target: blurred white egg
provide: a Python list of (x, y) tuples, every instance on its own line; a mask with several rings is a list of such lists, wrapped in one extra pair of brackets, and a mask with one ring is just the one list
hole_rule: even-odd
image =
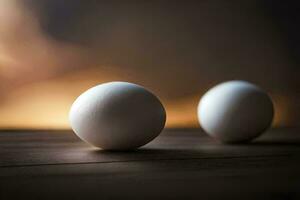
[(272, 101), (268, 95), (261, 89), (255, 85), (245, 81), (229, 81), (218, 85), (209, 90), (201, 99), (198, 106), (198, 119), (203, 129), (211, 136), (223, 142), (228, 143), (246, 142), (258, 136), (271, 126), (273, 118), (274, 110)]
[(164, 127), (166, 119), (165, 109), (157, 97), (139, 85), (125, 82), (108, 82), (110, 83), (101, 84), (88, 90), (79, 96), (73, 104), (70, 111), (69, 118), (71, 126), (74, 131), (80, 138), (88, 143), (105, 150), (125, 150), (137, 148), (148, 143), (156, 137), (157, 137)]

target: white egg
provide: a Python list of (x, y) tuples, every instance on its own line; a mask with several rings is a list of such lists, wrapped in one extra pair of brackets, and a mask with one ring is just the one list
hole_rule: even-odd
[(272, 101), (268, 95), (261, 89), (255, 85), (245, 81), (229, 81), (218, 85), (209, 90), (201, 99), (198, 106), (198, 119), (203, 129), (211, 136), (223, 142), (228, 143), (246, 142), (258, 136), (271, 126), (273, 118), (274, 110)]
[(101, 84), (88, 90), (79, 96), (73, 104), (70, 111), (69, 118), (72, 129), (81, 139), (99, 148), (107, 150), (125, 150), (137, 148), (146, 144), (158, 136), (164, 127), (166, 119), (165, 109), (157, 97), (139, 85), (125, 82), (108, 82), (110, 83)]

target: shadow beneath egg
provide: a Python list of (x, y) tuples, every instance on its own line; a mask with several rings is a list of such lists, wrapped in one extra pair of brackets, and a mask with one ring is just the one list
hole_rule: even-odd
[(162, 149), (156, 148), (148, 148), (140, 147), (142, 148), (127, 150), (111, 150), (93, 149), (91, 152), (91, 153), (96, 154), (107, 154), (105, 155), (114, 154), (136, 154), (147, 155), (152, 154), (150, 155), (156, 154), (161, 155), (173, 153), (179, 153), (183, 152), (188, 153), (186, 152), (192, 153), (196, 152), (198, 153), (201, 151), (198, 149), (172, 149), (160, 148)]
[(177, 149), (157, 148), (153, 148), (143, 147), (136, 149), (132, 150), (120, 151), (113, 151), (101, 150), (101, 149), (90, 151), (90, 154), (94, 156), (98, 156), (112, 158), (122, 161), (129, 160), (162, 160), (185, 159), (200, 158), (207, 157), (214, 154), (214, 151), (208, 152), (207, 150), (197, 149)]

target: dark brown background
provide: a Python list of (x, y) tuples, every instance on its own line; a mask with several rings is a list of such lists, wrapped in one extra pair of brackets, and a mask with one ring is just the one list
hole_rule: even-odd
[(207, 89), (220, 82), (235, 79), (248, 80), (264, 88), (273, 98), (276, 110), (274, 126), (299, 126), (299, 60), (300, 46), (299, 32), (300, 18), (296, 1), (273, 1), (269, 0), (229, 1), (216, 0), (212, 1), (130, 1), (38, 0), (2, 0), (0, 4), (0, 82), (1, 86), (0, 115), (0, 126), (14, 128), (68, 128), (67, 114), (72, 101), (82, 92), (90, 87), (103, 82), (116, 80), (131, 81), (145, 86), (157, 94), (165, 104), (168, 114), (167, 127), (190, 127), (199, 126), (196, 117), (196, 107), (199, 99)]

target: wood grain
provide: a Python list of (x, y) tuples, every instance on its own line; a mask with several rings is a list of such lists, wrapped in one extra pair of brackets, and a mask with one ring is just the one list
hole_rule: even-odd
[(89, 198), (108, 199), (201, 199), (239, 198), (244, 199), (300, 199), (300, 138), (299, 129), (274, 129), (269, 131), (264, 135), (251, 143), (238, 145), (223, 145), (206, 136), (202, 131), (197, 129), (185, 130), (174, 129), (165, 131), (157, 139), (140, 149), (126, 152), (109, 152), (96, 149), (82, 142), (71, 131), (0, 131), (0, 199), (85, 199)]

